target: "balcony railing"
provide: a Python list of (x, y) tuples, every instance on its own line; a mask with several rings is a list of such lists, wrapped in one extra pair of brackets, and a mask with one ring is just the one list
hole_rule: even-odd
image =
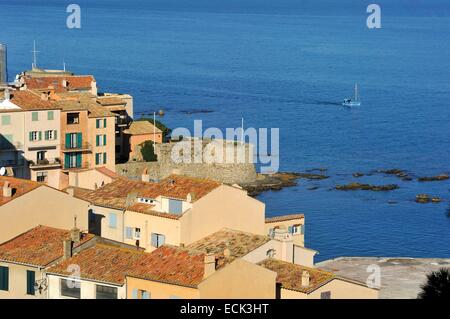
[(70, 165), (70, 163), (66, 163), (68, 162), (64, 163), (63, 168), (65, 170), (71, 170), (88, 169), (90, 167), (89, 164), (89, 162), (85, 162), (75, 165)]
[(47, 158), (43, 159), (34, 161), (30, 161), (30, 166), (31, 168), (42, 167), (48, 167), (52, 166), (56, 167), (61, 166), (61, 162), (60, 158)]
[(64, 152), (75, 152), (84, 151), (88, 151), (92, 150), (92, 147), (90, 143), (83, 143), (79, 144), (75, 144), (73, 145), (67, 144), (62, 144), (61, 146), (61, 150)]

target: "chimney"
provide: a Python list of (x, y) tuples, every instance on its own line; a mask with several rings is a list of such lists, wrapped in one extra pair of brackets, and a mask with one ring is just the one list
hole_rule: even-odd
[(195, 197), (195, 193), (191, 192), (192, 193), (188, 193), (187, 198), (186, 197), (187, 202), (191, 203), (195, 201), (196, 195)]
[(50, 100), (49, 99), (49, 94), (47, 92), (43, 92), (42, 94), (41, 92), (41, 100), (46, 101)]
[(229, 248), (227, 247), (226, 247), (223, 252), (225, 258), (229, 258), (231, 256), (231, 252)]
[(10, 187), (10, 183), (9, 181), (5, 181), (4, 185), (3, 186), (3, 196), (4, 198), (8, 198), (12, 197), (12, 188)]
[(150, 177), (148, 173), (148, 168), (144, 168), (142, 175), (142, 177), (141, 177), (143, 182), (150, 182)]
[(213, 253), (206, 253), (204, 257), (204, 275), (203, 277), (204, 279), (208, 277), (213, 274), (216, 270), (216, 263), (215, 254)]
[(67, 188), (66, 191), (67, 194), (73, 197), (74, 195), (74, 188)]
[(75, 245), (80, 243), (81, 237), (81, 230), (75, 227), (73, 228), (72, 228), (70, 232), (71, 240)]
[(64, 253), (63, 257), (64, 259), (68, 259), (68, 258), (72, 257), (72, 240), (70, 239), (65, 239), (63, 242), (63, 253)]
[(308, 271), (303, 271), (302, 273), (301, 282), (301, 286), (304, 287), (308, 287), (310, 284), (310, 275)]
[(5, 89), (4, 94), (4, 99), (6, 100), (10, 100), (11, 96), (10, 91), (7, 87), (7, 89)]

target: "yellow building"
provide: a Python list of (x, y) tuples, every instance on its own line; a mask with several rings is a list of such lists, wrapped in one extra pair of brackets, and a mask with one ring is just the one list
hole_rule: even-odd
[(75, 195), (91, 203), (91, 208), (93, 215), (92, 222), (97, 224), (95, 233), (104, 237), (141, 247), (151, 251), (165, 244), (179, 245), (183, 244), (187, 245), (208, 235), (225, 228), (229, 228), (261, 235), (265, 235), (264, 212), (265, 208), (264, 204), (248, 196), (246, 192), (241, 189), (226, 185), (210, 180), (192, 178), (178, 175), (173, 175), (158, 182), (150, 182), (136, 181), (120, 178), (94, 191), (74, 189)]
[(88, 230), (88, 202), (73, 197), (66, 193), (43, 184), (28, 180), (10, 177), (0, 176), (0, 243), (4, 242), (38, 225), (47, 225), (53, 227), (64, 229), (71, 229), (74, 224), (74, 218), (76, 217), (78, 227), (84, 230)]
[[(49, 267), (68, 257), (87, 246), (93, 240), (94, 236), (81, 233), (77, 230), (68, 231), (44, 226), (38, 226), (0, 245), (0, 299), (40, 299), (47, 298), (47, 294), (48, 282), (44, 271)], [(64, 242), (68, 242), (67, 249), (64, 249)]]
[(276, 230), (283, 230), (291, 234), (293, 238), (296, 245), (304, 246), (305, 230), (305, 219), (304, 214), (292, 214), (290, 215), (286, 215), (273, 217), (265, 219), (265, 226), (266, 232), (269, 236), (273, 236)]
[(318, 269), (269, 258), (257, 264), (261, 266), (277, 273), (277, 297), (283, 299), (378, 299), (379, 290), (370, 288), (364, 283), (346, 278), (340, 277), (332, 273)]

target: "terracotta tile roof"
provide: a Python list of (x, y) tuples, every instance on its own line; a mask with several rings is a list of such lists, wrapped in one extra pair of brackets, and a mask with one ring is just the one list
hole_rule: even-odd
[[(258, 263), (258, 265), (262, 266), (277, 273), (277, 283), (281, 284), (282, 288), (297, 291), (308, 294), (329, 282), (338, 277), (334, 274), (323, 270), (311, 268), (291, 263), (269, 258)], [(301, 281), (303, 271), (308, 271), (310, 275), (310, 285), (305, 287), (302, 286)]]
[(124, 133), (132, 135), (141, 135), (157, 133), (162, 133), (162, 131), (158, 128), (148, 121), (135, 121), (133, 122), (132, 122), (129, 128), (125, 130), (124, 129)]
[[(29, 180), (10, 177), (4, 176), (0, 176), (0, 206), (1, 206), (27, 193), (43, 185), (43, 184)], [(12, 196), (8, 198), (3, 196), (3, 187), (7, 181), (12, 189)]]
[[(51, 86), (57, 92), (62, 92), (72, 90), (91, 89), (91, 83), (96, 81), (90, 74), (86, 76), (66, 76), (44, 77), (35, 77), (25, 76), (24, 78), (27, 89), (47, 89)], [(67, 87), (64, 88), (63, 81), (67, 81)]]
[(156, 206), (143, 203), (136, 203), (134, 204), (133, 204), (127, 208), (127, 211), (135, 212), (143, 214), (157, 216), (172, 219), (178, 219), (182, 216), (169, 213), (159, 212), (152, 209)]
[(291, 214), (293, 215), (288, 215), (278, 216), (267, 218), (265, 219), (265, 223), (271, 223), (285, 221), (300, 219), (304, 219), (304, 214)]
[(137, 272), (141, 271), (146, 272), (153, 267), (151, 255), (141, 251), (100, 244), (98, 244), (90, 248), (83, 250), (72, 257), (48, 269), (47, 273), (64, 276), (68, 276), (72, 274), (66, 270), (70, 264), (75, 264), (80, 266), (80, 276), (82, 279), (99, 281), (112, 284), (121, 285), (125, 284), (125, 278), (127, 273), (136, 271)]
[(125, 105), (126, 103), (125, 101), (117, 97), (98, 97), (97, 100), (97, 102), (103, 106), (112, 106), (121, 105)]
[(191, 249), (165, 245), (150, 253), (150, 258), (146, 259), (146, 263), (144, 266), (134, 267), (126, 275), (143, 279), (167, 283), (190, 287), (196, 287), (203, 280), (204, 270), (204, 260), (205, 254)]
[[(229, 229), (222, 229), (187, 246), (187, 248), (215, 254), (218, 261), (218, 267), (222, 267), (223, 265), (231, 262), (236, 259), (244, 256), (271, 240), (268, 236), (259, 235), (235, 230)], [(228, 248), (230, 254), (227, 258), (223, 255), (226, 248)]]
[[(30, 230), (0, 245), (0, 260), (26, 264), (36, 266), (45, 267), (63, 256), (63, 240), (70, 238), (70, 231), (43, 226), (38, 226)], [(84, 234), (80, 243), (74, 247), (76, 247), (94, 238), (94, 235), (88, 234)]]
[(105, 167), (97, 167), (96, 170), (102, 174), (109, 177), (113, 179), (121, 178), (121, 176), (115, 172)]
[(131, 203), (127, 203), (128, 194), (132, 194), (146, 187), (147, 183), (139, 181), (130, 180), (130, 179), (121, 178), (113, 181), (96, 190), (88, 192), (81, 192), (74, 195), (76, 196), (98, 206), (108, 207), (123, 210), (127, 208)]
[(138, 193), (139, 196), (150, 198), (154, 198), (161, 196), (169, 198), (186, 200), (188, 194), (193, 195), (192, 203), (205, 196), (222, 184), (219, 182), (207, 179), (194, 178), (180, 175), (171, 175), (157, 183), (153, 183), (139, 192)]
[(111, 112), (107, 109), (97, 104), (89, 95), (77, 94), (75, 95), (70, 95), (70, 98), (63, 98), (56, 101), (56, 105), (58, 105), (62, 110), (67, 112), (74, 111), (88, 111), (88, 118), (107, 117), (115, 117), (115, 114)]
[(22, 109), (26, 111), (41, 110), (47, 110), (56, 109), (60, 108), (53, 102), (48, 100), (43, 100), (39, 94), (33, 92), (26, 90), (28, 91), (12, 91), (10, 95), (10, 101)]
[(172, 218), (179, 218), (179, 215), (162, 213), (153, 211), (151, 205), (146, 208), (142, 205), (138, 205), (135, 201), (136, 197), (156, 198), (160, 196), (171, 198), (186, 200), (188, 193), (194, 194), (194, 202), (221, 185), (219, 182), (202, 179), (198, 179), (177, 175), (171, 175), (171, 176), (159, 182), (144, 182), (123, 178), (119, 178), (108, 184), (96, 190), (82, 194), (78, 197), (96, 205), (101, 206), (119, 209), (128, 209), (149, 214)]

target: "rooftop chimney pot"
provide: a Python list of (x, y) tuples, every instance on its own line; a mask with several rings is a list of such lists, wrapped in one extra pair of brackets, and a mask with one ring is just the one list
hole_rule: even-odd
[(308, 271), (304, 271), (302, 272), (301, 283), (302, 287), (308, 287), (310, 284), (310, 273)]
[(12, 189), (10, 185), (10, 182), (9, 181), (5, 181), (4, 185), (3, 186), (3, 197), (8, 198), (12, 197)]

